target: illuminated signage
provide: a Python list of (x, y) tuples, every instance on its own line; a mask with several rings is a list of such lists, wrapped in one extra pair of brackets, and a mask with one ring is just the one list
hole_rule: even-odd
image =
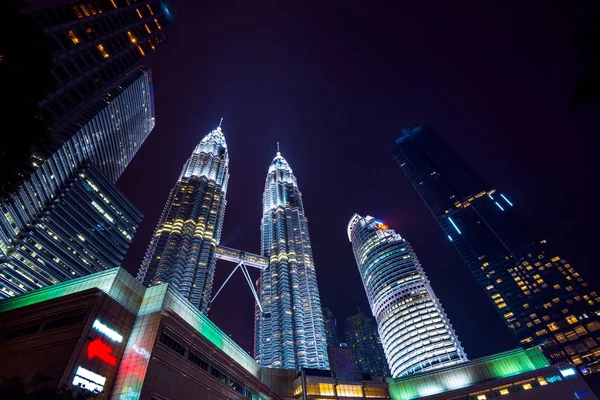
[(99, 375), (80, 366), (79, 366), (77, 370), (74, 378), (71, 384), (93, 392), (99, 392), (103, 391), (105, 382), (106, 382), (106, 377)]
[(97, 330), (112, 340), (116, 342), (121, 343), (123, 340), (123, 336), (119, 334), (115, 331), (102, 323), (98, 320), (96, 319), (93, 324), (93, 328)]
[(376, 226), (376, 228), (382, 230), (387, 230), (388, 228), (387, 224), (386, 226), (382, 221), (377, 220), (376, 222), (375, 220)]
[(572, 376), (576, 375), (576, 372), (574, 368), (567, 368), (565, 369), (561, 369), (560, 372), (564, 378), (565, 377)]
[(87, 353), (88, 359), (98, 358), (113, 366), (116, 366), (116, 357), (112, 355), (112, 348), (103, 342), (99, 339), (96, 339), (88, 344)]
[(546, 377), (546, 381), (550, 383), (553, 383), (562, 381), (562, 378), (560, 376), (556, 375), (552, 376)]

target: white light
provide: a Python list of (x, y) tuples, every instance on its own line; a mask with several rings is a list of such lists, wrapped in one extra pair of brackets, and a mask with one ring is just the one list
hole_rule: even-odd
[(81, 388), (84, 389), (94, 392), (99, 392), (103, 391), (104, 387), (104, 386), (96, 384), (90, 381), (79, 376), (75, 376), (72, 382), (72, 384)]
[(93, 325), (93, 329), (94, 328), (100, 332), (114, 341), (121, 343), (123, 339), (123, 336), (119, 334), (102, 323), (98, 320), (95, 320)]
[(560, 372), (561, 373), (563, 377), (573, 376), (576, 375), (576, 372), (574, 368), (568, 368), (566, 369), (561, 369)]
[(451, 223), (459, 234), (462, 234), (458, 227), (457, 226), (452, 219), (453, 218), (448, 218)]
[(79, 366), (75, 374), (99, 385), (104, 385), (106, 381), (106, 377), (104, 377), (100, 375), (86, 369), (80, 366)]
[(514, 206), (513, 205), (502, 193), (501, 196), (510, 206)]

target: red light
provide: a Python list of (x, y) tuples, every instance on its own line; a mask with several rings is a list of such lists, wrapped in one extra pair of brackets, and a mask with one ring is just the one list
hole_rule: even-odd
[(109, 364), (116, 367), (116, 357), (112, 355), (112, 351), (111, 347), (100, 340), (101, 339), (96, 339), (88, 344), (87, 353), (88, 359), (92, 360), (97, 357)]

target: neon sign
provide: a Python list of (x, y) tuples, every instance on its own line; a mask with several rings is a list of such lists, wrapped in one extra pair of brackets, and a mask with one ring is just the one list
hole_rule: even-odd
[(116, 357), (112, 355), (112, 348), (100, 340), (101, 339), (96, 339), (88, 344), (87, 353), (87, 357), (91, 360), (95, 358), (98, 358), (113, 366), (116, 366)]
[(115, 331), (102, 323), (97, 319), (94, 321), (93, 328), (95, 329), (109, 338), (114, 341), (120, 343), (123, 341), (123, 336), (119, 334)]
[(106, 382), (106, 377), (99, 375), (80, 366), (79, 366), (76, 372), (76, 374), (72, 382), (73, 385), (78, 386), (84, 389), (94, 392), (99, 392), (103, 391), (105, 382)]

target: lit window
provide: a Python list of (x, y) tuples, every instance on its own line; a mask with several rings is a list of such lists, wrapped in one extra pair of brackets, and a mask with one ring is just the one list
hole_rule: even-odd
[(136, 11), (140, 19), (144, 17), (143, 16), (140, 10), (136, 8)]
[(104, 58), (108, 58), (109, 57), (109, 53), (108, 52), (102, 44), (98, 44), (97, 47), (100, 52)]
[(477, 400), (485, 400), (487, 399), (486, 395), (482, 394), (483, 395), (478, 395), (477, 398)]
[(114, 0), (110, 0), (111, 3), (114, 8), (117, 8), (117, 5)]
[(155, 17), (154, 20), (154, 21), (158, 29), (161, 30), (162, 28), (159, 22)]
[(149, 35), (151, 32), (151, 31), (148, 25), (146, 24), (144, 24), (145, 28)]
[(571, 316), (566, 317), (566, 319), (569, 324), (573, 324), (578, 322), (578, 319), (573, 315), (569, 315)]
[(68, 35), (74, 44), (79, 44), (80, 42), (80, 40), (74, 31), (75, 30), (69, 30), (68, 33)]
[(532, 385), (528, 383), (523, 385), (523, 389), (526, 390), (532, 389)]
[(134, 35), (131, 31), (128, 31), (127, 34), (131, 43), (136, 43), (137, 41), (137, 40)]
[(142, 47), (138, 45), (138, 50), (142, 56), (145, 56), (145, 53)]
[(151, 15), (154, 15), (153, 11), (150, 5), (151, 4), (148, 4), (146, 5), (148, 10)]
[(501, 395), (505, 395), (509, 394), (509, 393), (508, 389), (501, 389), (500, 392)]

